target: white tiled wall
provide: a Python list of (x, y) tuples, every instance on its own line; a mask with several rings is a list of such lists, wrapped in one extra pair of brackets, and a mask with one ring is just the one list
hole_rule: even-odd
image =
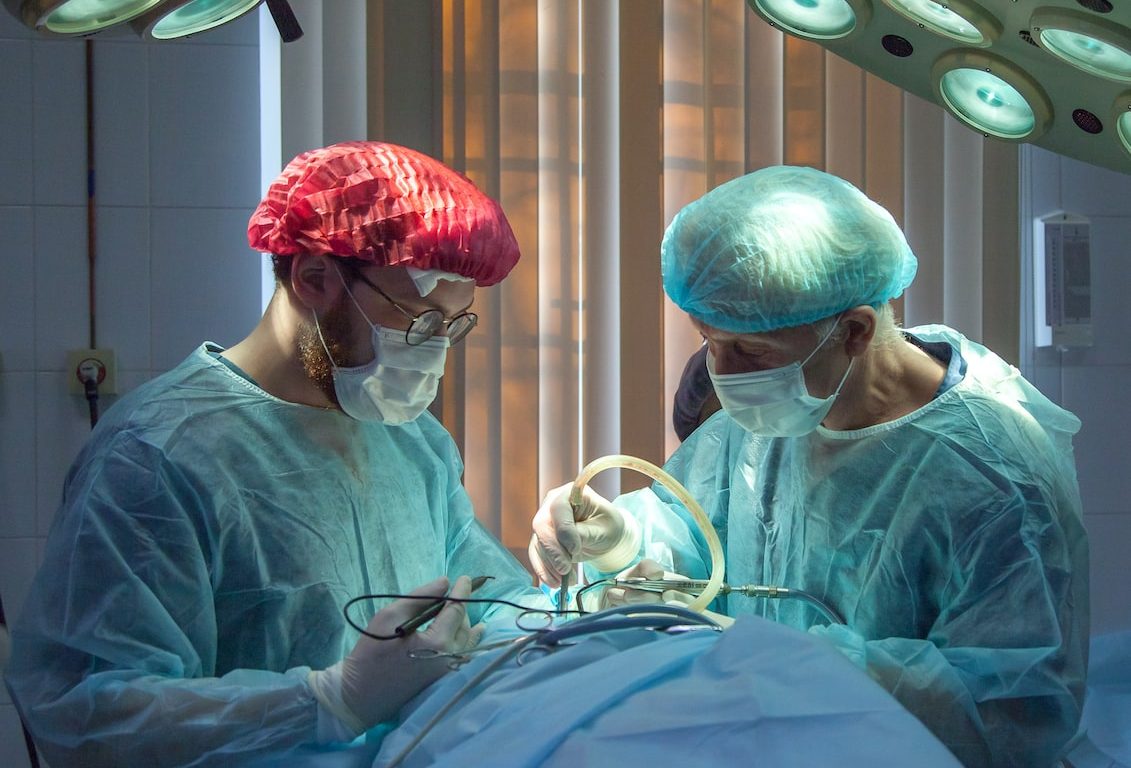
[(1131, 284), (1131, 177), (1035, 149), (1028, 156), (1034, 217), (1058, 210), (1084, 215), (1091, 223), (1093, 347), (1062, 352), (1047, 348), (1033, 350), (1031, 376), (1041, 391), (1080, 417), (1083, 426), (1075, 442), (1078, 470), (1091, 549), (1092, 634), (1131, 629), (1131, 568), (1127, 568), (1125, 552), (1131, 541), (1131, 368), (1131, 335), (1127, 330), (1126, 294)]
[[(239, 340), (259, 318), (260, 259), (246, 247), (245, 224), (260, 195), (258, 16), (254, 14), (189, 41), (149, 44), (125, 35), (94, 39), (97, 288), (95, 313), (98, 345), (116, 350), (119, 390), (125, 392), (175, 364), (205, 338), (227, 345)], [(85, 43), (40, 39), (0, 11), (0, 199), (0, 538), (0, 592), (9, 621), (19, 612), (40, 558), (67, 468), (90, 430), (85, 399), (67, 393), (66, 350), (87, 347), (89, 336), (87, 235)], [(14, 709), (0, 685), (0, 767), (22, 768), (28, 764)], [(103, 397), (104, 410), (117, 398)]]

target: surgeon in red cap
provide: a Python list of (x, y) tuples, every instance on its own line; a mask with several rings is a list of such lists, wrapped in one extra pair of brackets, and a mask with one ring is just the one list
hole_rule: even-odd
[[(476, 520), (461, 481), (462, 462), (450, 435), (429, 412), (448, 350), (476, 329), (475, 290), (501, 281), (520, 258), (518, 246), (501, 208), (457, 172), (416, 151), (380, 142), (349, 142), (303, 153), (285, 168), (251, 218), (247, 235), (253, 248), (273, 255), (276, 291), (257, 328), (229, 350), (206, 342), (173, 370), (131, 392), (106, 413), (70, 471), (43, 563), (14, 634), (8, 682), (16, 704), (51, 765), (300, 765), (334, 756), (345, 764), (365, 764), (402, 705), (447, 671), (444, 661), (412, 658), (411, 651), (460, 651), (478, 642), (483, 605), (450, 603), (418, 630), (409, 621), (438, 596), (468, 597), (470, 576), (493, 576), (474, 596), (539, 600), (528, 573)], [(357, 605), (353, 620), (381, 641), (351, 630), (342, 609), (354, 596), (411, 592), (424, 599), (372, 600)]]

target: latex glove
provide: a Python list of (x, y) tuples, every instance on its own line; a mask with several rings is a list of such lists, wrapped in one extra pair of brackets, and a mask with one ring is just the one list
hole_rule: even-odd
[[(665, 604), (687, 608), (696, 597), (684, 592), (673, 590), (667, 590), (662, 595), (662, 599)], [(698, 612), (713, 620), (723, 628), (728, 628), (735, 623), (735, 618), (709, 610), (702, 610)]]
[[(363, 635), (346, 658), (329, 669), (310, 672), (308, 682), (316, 698), (355, 735), (395, 716), (403, 705), (426, 687), (449, 671), (447, 659), (415, 659), (408, 656), (410, 650), (427, 648), (445, 652), (458, 652), (474, 646), (482, 635), (483, 625), (470, 628), (465, 605), (449, 602), (426, 627), (405, 637), (389, 640), (378, 640)], [(427, 601), (402, 598), (381, 609), (368, 624), (367, 631), (379, 635), (394, 635), (397, 626), (412, 618), (427, 606)], [(439, 597), (448, 594), (448, 578), (442, 577), (413, 590), (408, 594)], [(470, 595), (470, 579), (462, 575), (451, 589), (450, 596), (464, 599)]]
[(569, 501), (572, 482), (555, 489), (547, 494), (533, 520), (533, 534), (528, 551), (531, 563), (541, 581), (552, 587), (560, 586), (561, 575), (567, 573), (574, 563), (589, 561), (602, 572), (618, 571), (633, 561), (639, 549), (641, 537), (639, 525), (632, 516), (623, 513), (589, 487), (583, 489), (581, 503), (575, 513)]

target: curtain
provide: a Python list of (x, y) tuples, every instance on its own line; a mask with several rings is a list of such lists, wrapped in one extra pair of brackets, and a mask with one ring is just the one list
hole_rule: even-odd
[[(368, 43), (370, 137), (402, 141), (439, 155), (500, 201), (519, 239), (524, 257), (500, 286), (476, 292), (481, 324), (451, 358), (438, 410), (465, 457), (465, 482), (482, 520), (515, 552), (526, 549), (530, 519), (547, 490), (572, 480), (585, 462), (610, 453), (629, 453), (659, 464), (678, 446), (670, 424), (671, 403), (684, 363), (700, 341), (687, 320), (662, 294), (658, 252), (664, 228), (681, 206), (739, 174), (777, 163), (809, 165), (843, 176), (889, 209), (904, 228), (919, 259), (919, 276), (896, 308), (906, 325), (944, 321), (1016, 360), (1018, 345), (1017, 147), (983, 139), (932, 105), (864, 72), (812, 43), (785, 36), (759, 19), (741, 0), (433, 0), (427, 3), (369, 0)], [(592, 484), (606, 496), (645, 485), (644, 477), (604, 472)]]

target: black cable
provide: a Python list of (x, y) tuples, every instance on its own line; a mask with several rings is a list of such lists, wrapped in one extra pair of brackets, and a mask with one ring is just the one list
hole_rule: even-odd
[(355, 604), (364, 600), (381, 599), (405, 599), (431, 601), (440, 601), (465, 604), (481, 603), (503, 605), (517, 609), (524, 612), (533, 612), (557, 615), (577, 614), (582, 615), (581, 611), (559, 611), (537, 608), (512, 602), (499, 598), (456, 598), (447, 596), (410, 595), (400, 594), (370, 594), (351, 598), (342, 609), (346, 620), (353, 629), (366, 636), (378, 640), (391, 640), (400, 639), (412, 633), (402, 631), (389, 635), (378, 635), (355, 623), (350, 614), (350, 608)]
[(92, 430), (95, 427), (99, 418), (99, 394), (97, 381), (92, 377), (87, 377), (84, 381), (85, 396), (88, 402), (90, 418), (90, 424)]

